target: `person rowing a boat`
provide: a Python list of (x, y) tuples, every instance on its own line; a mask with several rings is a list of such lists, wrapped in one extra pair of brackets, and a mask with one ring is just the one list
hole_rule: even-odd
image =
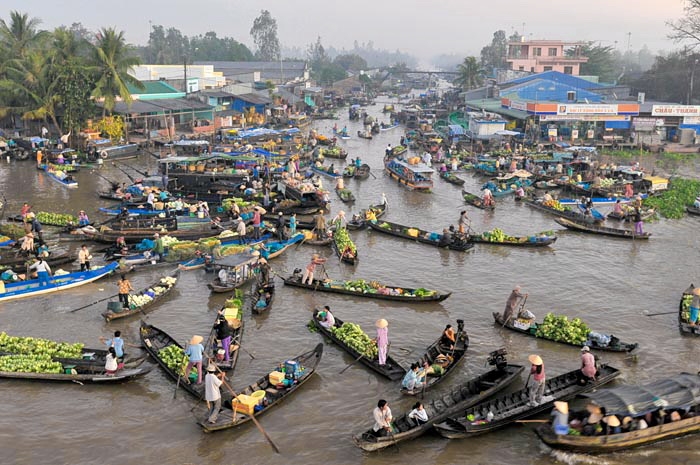
[(539, 355), (533, 354), (527, 357), (531, 364), (530, 376), (532, 375), (533, 382), (529, 387), (529, 406), (537, 406), (541, 404), (545, 388), (545, 383), (546, 377), (542, 358)]
[(483, 204), (485, 207), (492, 206), (494, 202), (493, 197), (492, 191), (487, 187), (488, 188), (484, 188), (483, 192), (483, 196), (482, 200)]
[(521, 286), (517, 285), (512, 291), (506, 303), (506, 304), (503, 316), (503, 325), (508, 324), (512, 318), (517, 317), (516, 308), (521, 301), (529, 295), (527, 294), (521, 294)]
[(375, 423), (372, 429), (374, 435), (378, 437), (386, 436), (392, 433), (392, 426), (391, 424), (393, 419), (391, 411), (386, 400), (380, 399), (378, 402), (376, 407), (373, 412)]
[(317, 265), (323, 265), (327, 262), (325, 258), (321, 258), (319, 254), (314, 253), (310, 262), (305, 269), (301, 279), (301, 283), (303, 284), (308, 281), (308, 285), (312, 284), (314, 277), (314, 272)]

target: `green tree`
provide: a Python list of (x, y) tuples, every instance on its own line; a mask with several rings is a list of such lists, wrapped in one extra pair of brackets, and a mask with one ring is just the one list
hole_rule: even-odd
[(700, 85), (693, 87), (693, 95), (689, 97), (691, 75), (696, 79), (700, 74), (693, 75), (693, 67), (700, 69), (698, 61), (700, 56), (684, 51), (676, 51), (664, 56), (657, 56), (655, 62), (649, 70), (644, 73), (632, 86), (635, 91), (646, 93), (647, 99), (651, 99), (670, 102), (689, 102), (697, 101), (700, 97)]
[(505, 66), (505, 61), (507, 50), (507, 43), (506, 34), (504, 30), (499, 30), (494, 32), (492, 40), (490, 44), (482, 48), (480, 56), (481, 56), (481, 65), (482, 67), (488, 75), (492, 75), (495, 69), (503, 69)]
[(368, 67), (367, 63), (365, 59), (358, 55), (353, 53), (343, 54), (336, 56), (333, 62), (338, 65), (342, 67), (345, 71), (351, 70), (353, 71), (366, 70)]
[[(587, 62), (580, 65), (580, 74), (588, 76), (598, 76), (602, 82), (614, 82), (618, 76), (622, 73), (622, 67), (617, 65), (622, 62), (622, 57), (616, 59), (614, 47), (610, 46), (594, 45), (590, 43), (582, 46), (578, 49), (578, 55), (589, 58)], [(566, 53), (571, 56), (577, 53), (576, 49), (568, 49)]]
[(472, 56), (464, 58), (464, 60), (457, 68), (458, 75), (454, 82), (455, 85), (465, 90), (473, 89), (483, 84), (483, 72), (476, 58)]
[(128, 74), (129, 70), (140, 63), (139, 59), (131, 52), (125, 41), (123, 31), (118, 32), (112, 28), (103, 28), (97, 35), (97, 41), (93, 51), (92, 64), (96, 70), (97, 79), (92, 95), (98, 99), (103, 99), (103, 117), (107, 111), (112, 112), (118, 96), (129, 105), (132, 101), (131, 95), (127, 87), (127, 82), (142, 90), (144, 85), (136, 78)]
[(268, 10), (261, 10), (261, 14), (254, 20), (250, 33), (257, 48), (256, 56), (259, 60), (266, 61), (273, 61), (281, 59), (280, 44), (277, 34), (277, 23)]
[(41, 21), (37, 18), (31, 18), (25, 13), (21, 13), (17, 11), (11, 11), (9, 23), (4, 20), (0, 20), (0, 47), (4, 48), (9, 51), (9, 57), (12, 59), (20, 59), (26, 56), (30, 51), (38, 46), (42, 40), (46, 38), (48, 32), (36, 30)]

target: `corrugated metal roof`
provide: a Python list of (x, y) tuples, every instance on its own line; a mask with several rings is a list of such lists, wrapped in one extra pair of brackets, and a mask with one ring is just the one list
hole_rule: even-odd
[(575, 92), (575, 99), (580, 102), (586, 99), (592, 103), (598, 103), (602, 101), (602, 95), (589, 91), (584, 88), (576, 87), (566, 83), (543, 78), (530, 80), (501, 90), (500, 95), (507, 98), (523, 100), (538, 101), (542, 102), (546, 101), (563, 102), (567, 101), (569, 92)]
[[(167, 99), (150, 100), (146, 101), (136, 100), (129, 105), (124, 102), (117, 102), (113, 110), (116, 113), (127, 114), (140, 113), (138, 114), (153, 113), (161, 113), (167, 111), (179, 111), (188, 110), (195, 111), (210, 110), (215, 108), (198, 100), (179, 98), (165, 98)], [(99, 102), (97, 106), (101, 106)]]
[(141, 81), (144, 87), (143, 91), (135, 86), (126, 82), (127, 88), (132, 95), (160, 94), (177, 93), (181, 92), (163, 81)]
[(257, 71), (278, 70), (282, 69), (302, 71), (306, 68), (306, 61), (195, 61), (194, 65), (209, 65), (213, 66), (215, 70), (235, 70), (244, 72), (248, 71), (252, 72)]
[(271, 99), (260, 95), (255, 93), (247, 93), (245, 94), (235, 95), (234, 98), (256, 105), (266, 105), (271, 103)]
[(605, 85), (597, 83), (575, 76), (555, 71), (547, 71), (545, 72), (531, 75), (504, 82), (499, 85), (503, 88), (524, 83), (530, 82), (534, 80), (542, 80), (551, 81), (579, 89), (594, 89), (608, 87)]
[(530, 116), (526, 111), (502, 108), (500, 99), (482, 99), (480, 100), (468, 101), (464, 103), (470, 108), (477, 110), (483, 110), (496, 113), (513, 118), (522, 120), (526, 119)]

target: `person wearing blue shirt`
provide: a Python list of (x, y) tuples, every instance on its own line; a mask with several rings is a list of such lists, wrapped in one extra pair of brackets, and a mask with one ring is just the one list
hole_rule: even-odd
[(200, 343), (203, 341), (203, 337), (195, 334), (190, 341), (185, 353), (190, 358), (185, 369), (186, 378), (188, 376), (192, 367), (196, 367), (198, 373), (197, 384), (202, 384), (202, 364), (204, 349), (203, 345)]
[(118, 358), (124, 358), (124, 341), (121, 337), (121, 331), (115, 331), (113, 338), (105, 340), (101, 338), (104, 342), (107, 348), (113, 347)]
[(356, 168), (360, 168), (361, 164), (362, 164), (361, 160), (358, 155), (358, 157), (355, 160), (355, 166)]
[(417, 363), (413, 363), (409, 371), (407, 372), (402, 381), (402, 387), (408, 391), (412, 392), (417, 389), (421, 389), (423, 384), (418, 378), (418, 371), (420, 367)]

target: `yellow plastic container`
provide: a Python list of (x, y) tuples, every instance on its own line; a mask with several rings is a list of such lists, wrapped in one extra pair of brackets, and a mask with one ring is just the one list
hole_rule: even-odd
[(281, 372), (275, 371), (274, 371), (269, 374), (269, 381), (272, 385), (276, 385), (281, 383), (284, 379), (285, 378), (285, 374)]
[(258, 399), (254, 397), (246, 395), (241, 394), (233, 400), (233, 405), (239, 413), (244, 413), (249, 415), (254, 412), (254, 408), (258, 403)]
[(258, 400), (257, 405), (263, 404), (262, 403), (266, 395), (266, 392), (262, 390), (258, 390), (258, 391), (253, 392), (250, 397), (251, 397)]

